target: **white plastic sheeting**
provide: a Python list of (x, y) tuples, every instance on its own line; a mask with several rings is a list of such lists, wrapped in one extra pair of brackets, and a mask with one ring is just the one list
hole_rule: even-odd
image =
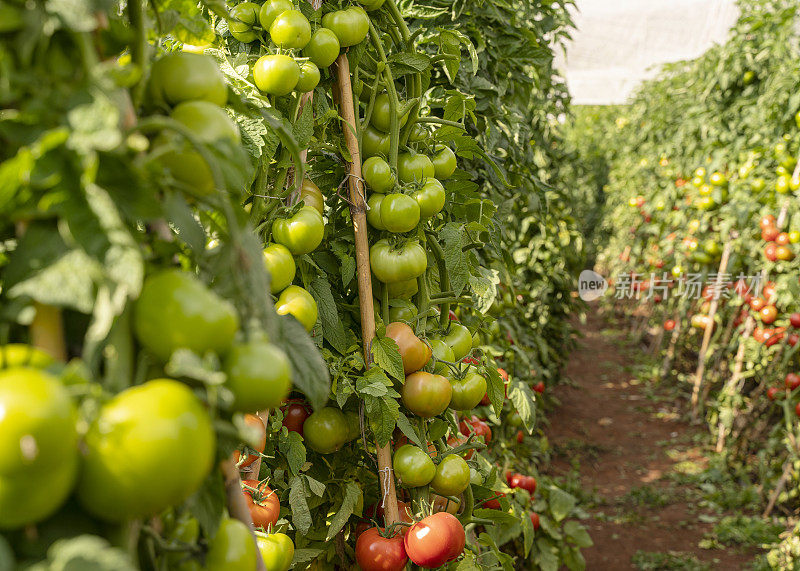
[(573, 14), (577, 29), (572, 32), (573, 39), (567, 46), (566, 58), (559, 57), (558, 66), (565, 75), (574, 104), (620, 104), (625, 102), (640, 83), (656, 74), (660, 64), (696, 58), (716, 43), (723, 43), (738, 16), (735, 0), (577, 0), (577, 9)]

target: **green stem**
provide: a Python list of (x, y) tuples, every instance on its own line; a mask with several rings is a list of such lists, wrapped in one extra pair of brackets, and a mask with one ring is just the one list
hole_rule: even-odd
[(372, 43), (378, 54), (380, 61), (384, 66), (383, 72), (385, 85), (389, 100), (390, 114), (390, 142), (389, 163), (392, 168), (396, 169), (399, 149), (400, 131), (398, 111), (399, 107), (399, 101), (393, 76), (386, 55), (383, 45), (376, 29), (370, 20), (369, 34)]
[[(436, 262), (439, 274), (440, 289), (444, 291), (449, 291), (451, 287), (449, 275), (444, 258), (444, 254), (441, 247), (435, 237), (429, 233), (425, 233), (428, 235), (428, 244)], [(444, 328), (448, 324), (449, 320), (450, 303), (448, 297), (437, 301), (437, 304), (442, 306), (440, 309), (440, 316), (439, 321), (440, 327)]]
[(443, 119), (436, 117), (432, 117), (428, 116), (426, 117), (421, 117), (417, 119), (417, 122), (438, 124), (455, 127), (466, 131), (465, 125), (457, 122)]
[(144, 0), (129, 0), (128, 5), (128, 16), (131, 27), (135, 33), (130, 49), (132, 62), (139, 68), (140, 74), (139, 79), (131, 90), (131, 96), (134, 109), (138, 109), (143, 99), (148, 62), (147, 53), (147, 29), (145, 19)]

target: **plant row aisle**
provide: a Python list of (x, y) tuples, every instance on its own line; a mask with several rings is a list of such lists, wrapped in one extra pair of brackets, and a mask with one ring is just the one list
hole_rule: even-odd
[(585, 568), (580, 549), (591, 545), (575, 497), (536, 470), (549, 452), (535, 417), (549, 386), (557, 382), (571, 330), (573, 276), (582, 263), (582, 239), (561, 181), (562, 156), (554, 117), (568, 109), (568, 94), (552, 67), (553, 54), (572, 25), (563, 3), (402, 1), (364, 0), (359, 3), (276, 0), (227, 4), (219, 0), (28, 2), (4, 0), (0, 10), (0, 569), (231, 570), (456, 568), (460, 569)]
[[(799, 463), (798, 430), (800, 423), (798, 341), (800, 337), (800, 263), (797, 258), (800, 241), (800, 162), (800, 96), (796, 93), (800, 43), (796, 23), (799, 16), (796, 3), (777, 0), (741, 0), (741, 16), (724, 45), (714, 47), (697, 60), (668, 65), (656, 79), (644, 84), (628, 107), (581, 109), (570, 137), (580, 148), (586, 167), (577, 173), (585, 184), (604, 187), (602, 217), (592, 236), (598, 271), (611, 280), (608, 295), (616, 310), (629, 316), (632, 330), (641, 337), (650, 327), (653, 352), (662, 355), (653, 376), (676, 387), (684, 399), (686, 417), (707, 424), (709, 452), (715, 465), (736, 479), (744, 489), (757, 491), (760, 515), (775, 518), (789, 530), (797, 523)], [(767, 554), (764, 566), (791, 569), (800, 555), (796, 530)]]

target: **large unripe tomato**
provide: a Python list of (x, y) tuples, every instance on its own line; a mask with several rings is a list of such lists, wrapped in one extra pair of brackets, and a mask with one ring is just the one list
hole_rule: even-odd
[[(427, 267), (427, 254), (421, 245), (416, 240), (410, 240), (398, 247), (392, 247), (387, 239), (381, 239), (370, 248), (370, 262), (371, 268), (376, 277), (383, 283), (405, 282), (423, 274)], [(402, 297), (397, 294), (391, 297)]]
[(214, 293), (192, 274), (174, 269), (160, 271), (147, 278), (134, 308), (134, 330), (139, 342), (163, 361), (167, 361), (176, 349), (187, 348), (201, 355), (209, 351), (224, 353), (231, 345), (240, 322), (234, 306)]
[(307, 447), (321, 454), (327, 454), (337, 451), (348, 441), (349, 433), (347, 418), (341, 410), (331, 407), (326, 407), (316, 411), (308, 417), (303, 426), (303, 435)]
[(384, 194), (374, 193), (369, 198), (367, 202), (367, 212), (366, 216), (368, 224), (377, 230), (387, 230), (382, 221), (381, 212), (381, 206), (385, 196)]
[(294, 316), (303, 326), (309, 332), (313, 329), (318, 317), (318, 308), (315, 300), (308, 291), (301, 287), (294, 285), (290, 285), (281, 293), (275, 306), (276, 312), (280, 315), (284, 315), (288, 314)]
[[(380, 93), (375, 99), (372, 114), (370, 120), (371, 125), (380, 131), (386, 133), (390, 132), (391, 122), (391, 115), (389, 96), (385, 93)], [(400, 128), (407, 123), (408, 117), (408, 113), (398, 118)]]
[(311, 29), (309, 21), (299, 10), (292, 9), (281, 12), (273, 21), (269, 29), (270, 36), (272, 40), (279, 48), (286, 49), (302, 49), (308, 44), (311, 38)]
[(105, 404), (85, 436), (83, 451), (83, 467), (77, 490), (79, 500), (86, 510), (100, 519), (117, 522), (150, 515), (183, 501), (198, 489), (212, 468), (215, 451), (215, 435), (211, 421), (202, 403), (186, 385), (170, 379), (157, 379), (125, 390)]
[(37, 522), (53, 514), (66, 499), (72, 489), (78, 469), (78, 438), (76, 428), (76, 411), (66, 390), (57, 379), (42, 371), (26, 367), (13, 367), (0, 372), (0, 529), (11, 529)]
[(380, 211), (381, 221), (386, 230), (393, 233), (403, 233), (411, 231), (419, 224), (420, 216), (420, 207), (417, 201), (410, 196), (402, 194), (390, 194), (385, 196), (381, 202)]
[(249, 43), (255, 41), (258, 37), (252, 26), (258, 21), (258, 16), (261, 6), (252, 2), (243, 2), (232, 8), (230, 12), (230, 17), (228, 21), (228, 28), (232, 36), (239, 41), (243, 43)]
[(366, 37), (369, 31), (369, 19), (365, 11), (361, 7), (353, 6), (347, 9), (330, 12), (324, 15), (322, 19), (322, 25), (335, 33), (341, 47), (346, 47), (353, 46), (362, 42)]
[(227, 101), (227, 86), (223, 75), (216, 61), (210, 56), (184, 52), (173, 52), (162, 57), (153, 64), (148, 87), (151, 98), (158, 104), (176, 105), (185, 101), (202, 100), (209, 102), (217, 106), (224, 106)]
[(247, 525), (238, 520), (232, 519), (224, 519), (221, 523), (216, 534), (210, 543), (204, 567), (207, 571), (254, 571), (257, 567), (257, 559), (256, 546), (253, 540), (250, 530)]
[(280, 516), (280, 502), (277, 493), (268, 486), (266, 481), (259, 483), (258, 480), (244, 480), (241, 482), (242, 488), (242, 492), (245, 498), (254, 526), (268, 529), (276, 524)]
[(325, 68), (330, 66), (335, 61), (339, 54), (340, 50), (340, 45), (336, 34), (332, 31), (324, 27), (318, 29), (313, 33), (309, 42), (304, 49), (303, 55), (320, 68)]
[(436, 468), (432, 460), (428, 454), (417, 446), (407, 444), (402, 446), (394, 453), (393, 460), (393, 469), (402, 486), (410, 488), (424, 486), (430, 483), (436, 475)]
[[(432, 351), (432, 358), (434, 358), (438, 361), (444, 361), (448, 363), (455, 363), (455, 358), (451, 347), (441, 339), (434, 339), (429, 341)], [(448, 365), (442, 362), (437, 362), (434, 366), (434, 373), (441, 375), (445, 375), (448, 373), (449, 369)]]
[(445, 180), (452, 176), (457, 166), (457, 159), (455, 153), (447, 146), (438, 147), (432, 159), (431, 159), (434, 166), (436, 179)]
[(436, 469), (436, 473), (431, 483), (433, 490), (437, 493), (444, 496), (457, 496), (464, 492), (470, 484), (470, 470), (465, 460), (461, 456), (453, 454), (449, 454), (441, 460)]
[(258, 89), (263, 93), (278, 96), (283, 96), (292, 92), (299, 82), (301, 73), (299, 66), (294, 59), (284, 54), (270, 54), (260, 57), (253, 66), (253, 78)]
[(412, 322), (417, 315), (418, 311), (415, 305), (411, 301), (400, 299), (389, 299), (389, 318), (390, 322), (404, 321), (408, 323)]
[(453, 350), (455, 360), (462, 360), (472, 349), (472, 336), (467, 327), (459, 323), (455, 323), (451, 322), (448, 332), (444, 338), (444, 340)]
[(270, 276), (270, 287), (271, 293), (276, 294), (280, 292), (290, 285), (294, 279), (296, 272), (296, 265), (293, 256), (286, 246), (279, 244), (269, 244), (263, 251), (264, 260), (266, 268)]
[(450, 404), (450, 408), (459, 411), (473, 410), (481, 401), (487, 390), (486, 378), (474, 372), (468, 372), (463, 379), (455, 379), (451, 380), (452, 390), (452, 398)]
[(324, 197), (318, 186), (314, 182), (309, 179), (305, 178), (302, 182), (300, 190), (299, 201), (304, 203), (306, 205), (314, 208), (322, 215), (324, 212)]
[(237, 344), (232, 347), (224, 361), (224, 370), (227, 376), (226, 386), (234, 395), (233, 410), (243, 412), (259, 411), (277, 407), (288, 394), (291, 387), (291, 371), (288, 357), (280, 348), (264, 340), (252, 340), (246, 343)]
[(422, 371), (418, 371), (407, 376), (401, 392), (402, 400), (406, 408), (418, 416), (425, 418), (430, 418), (444, 412), (450, 403), (453, 389), (449, 381), (443, 376)]
[(51, 356), (42, 350), (33, 346), (19, 343), (12, 343), (4, 345), (0, 345), (0, 369), (16, 367), (29, 367), (37, 369), (47, 368), (56, 361)]
[[(160, 154), (158, 161), (182, 187), (189, 194), (200, 197), (207, 196), (215, 190), (211, 169), (204, 159), (190, 144), (173, 133), (162, 133), (154, 143), (154, 150)], [(227, 141), (233, 144), (240, 144), (240, 133), (236, 124), (223, 109), (207, 101), (186, 101), (173, 108), (171, 118), (188, 128), (199, 142), (209, 145), (222, 141)]]
[(362, 155), (365, 159), (377, 156), (388, 156), (390, 148), (390, 136), (379, 131), (370, 125), (362, 133), (362, 138), (361, 142), (362, 146)]
[(391, 189), (395, 186), (396, 180), (394, 175), (391, 170), (390, 165), (383, 159), (379, 157), (370, 157), (362, 164), (362, 175), (367, 185), (376, 193), (384, 193)]
[(418, 565), (427, 568), (436, 568), (456, 559), (462, 554), (465, 546), (465, 533), (463, 527), (456, 517), (446, 512), (439, 512), (425, 518), (413, 525), (405, 535), (404, 542), (409, 559)]
[(265, 31), (269, 31), (272, 25), (278, 16), (287, 11), (294, 9), (293, 3), (289, 0), (269, 0), (261, 6), (259, 14), (259, 19), (261, 26)]
[(430, 218), (436, 215), (443, 209), (446, 199), (446, 192), (440, 181), (434, 178), (428, 178), (425, 182), (413, 195), (419, 206), (420, 210), (420, 218), (425, 219)]
[(360, 534), (356, 542), (355, 553), (356, 561), (362, 571), (404, 571), (408, 560), (406, 553), (402, 534), (398, 533), (392, 537), (383, 537), (377, 527), (373, 527)]
[(398, 177), (401, 183), (421, 182), (427, 178), (435, 178), (435, 167), (429, 158), (425, 155), (412, 152), (399, 155), (397, 165), (398, 173)]
[(260, 533), (256, 533), (256, 543), (267, 571), (288, 571), (291, 565), (294, 556), (295, 548), (293, 543), (290, 537), (283, 533), (274, 533), (267, 535)]
[(274, 220), (272, 228), (272, 233), (275, 241), (286, 246), (294, 255), (300, 255), (312, 252), (318, 247), (322, 240), (324, 233), (324, 224), (321, 213), (313, 207), (305, 205), (293, 216), (287, 219), (281, 218)]
[(313, 62), (307, 61), (300, 65), (300, 77), (295, 87), (295, 91), (302, 93), (307, 93), (313, 91), (320, 81), (320, 70)]
[(416, 336), (412, 328), (405, 323), (399, 322), (393, 322), (386, 326), (386, 337), (394, 340), (398, 347), (402, 360), (405, 374), (409, 374), (420, 370), (430, 359), (432, 352), (430, 347)]

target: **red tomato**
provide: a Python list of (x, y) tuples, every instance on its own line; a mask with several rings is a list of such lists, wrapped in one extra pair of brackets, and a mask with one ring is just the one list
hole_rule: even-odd
[(510, 473), (505, 476), (508, 484), (510, 488), (521, 488), (526, 490), (532, 495), (534, 494), (536, 487), (536, 479), (531, 476), (527, 476), (517, 473)]
[(798, 417), (800, 417), (800, 402), (798, 402), (795, 407), (795, 412)]
[(766, 247), (764, 251), (764, 255), (768, 260), (773, 262), (777, 260), (777, 246), (773, 243), (769, 243)]
[(438, 512), (419, 521), (409, 529), (404, 538), (405, 548), (408, 556), (415, 564), (427, 568), (437, 568), (459, 557), (465, 548), (465, 535), (464, 528), (456, 517), (446, 512)]
[(770, 301), (776, 293), (776, 284), (772, 281), (768, 281), (764, 286), (762, 290), (762, 296), (765, 300)]
[(311, 414), (307, 404), (299, 400), (288, 401), (285, 405), (281, 407), (284, 417), (282, 424), (287, 427), (288, 431), (297, 433), (303, 436), (303, 426), (306, 420)]
[[(263, 453), (266, 445), (266, 428), (262, 420), (258, 416), (251, 414), (245, 414), (245, 424), (258, 430), (259, 430), (260, 439), (257, 447), (255, 450), (258, 454), (249, 454), (239, 465), (240, 468), (250, 466), (259, 456), (260, 453)], [(236, 450), (234, 453), (234, 460), (238, 465), (240, 456), (240, 451)]]
[(509, 375), (507, 371), (506, 371), (502, 368), (498, 368), (497, 371), (503, 380), (504, 383), (508, 383), (509, 379)]
[(794, 333), (788, 336), (788, 344), (792, 347), (794, 347), (800, 339), (800, 338), (799, 334)]
[(785, 232), (780, 232), (775, 239), (775, 242), (779, 245), (785, 246), (789, 244), (790, 243), (789, 234)]
[(663, 326), (665, 331), (673, 331), (676, 325), (676, 324), (675, 320), (669, 319), (664, 322), (664, 326)]
[(545, 385), (543, 381), (540, 381), (533, 386), (534, 391), (540, 394), (544, 393), (545, 389)]
[(357, 563), (363, 571), (402, 571), (406, 566), (408, 559), (404, 545), (404, 536), (399, 532), (391, 538), (381, 536), (379, 528), (373, 527), (361, 533), (356, 542), (355, 553)]
[(534, 512), (530, 513), (530, 518), (534, 531), (540, 528), (540, 518), (538, 514)]
[(770, 387), (766, 392), (768, 399), (773, 401), (777, 398), (779, 398), (780, 389), (776, 387)]
[(524, 432), (521, 430), (517, 431), (516, 440), (518, 444), (522, 444), (524, 439)]
[(456, 321), (458, 322), (459, 320), (457, 316), (453, 310), (449, 310), (448, 316), (450, 321)]
[[(268, 529), (276, 524), (279, 518), (280, 506), (278, 495), (271, 489), (267, 485), (266, 480), (260, 484), (257, 480), (242, 480), (243, 493), (249, 509), (253, 523), (257, 527), (262, 527)], [(256, 491), (254, 491), (247, 488), (252, 488)]]
[(788, 373), (785, 378), (785, 385), (788, 389), (793, 390), (800, 386), (800, 375), (793, 373)]
[(760, 318), (763, 323), (769, 325), (773, 323), (777, 319), (778, 313), (777, 308), (772, 305), (767, 305), (760, 310), (759, 315)]
[(784, 334), (785, 328), (779, 327), (781, 328), (770, 329), (768, 337), (765, 334), (765, 346), (770, 347), (780, 342), (784, 338)]
[(499, 501), (500, 498), (505, 497), (505, 493), (497, 493), (497, 497), (494, 497), (488, 500), (484, 501), (481, 507), (488, 509), (494, 509), (498, 510), (502, 508)]
[(768, 242), (772, 242), (775, 241), (779, 234), (779, 230), (773, 226), (771, 226), (762, 230), (762, 239)]
[(761, 218), (760, 225), (761, 231), (768, 227), (774, 226), (776, 222), (776, 218), (772, 215), (768, 215)]
[(792, 313), (789, 319), (792, 326), (792, 327), (796, 328), (800, 328), (800, 313)]
[(766, 302), (763, 298), (759, 297), (754, 297), (750, 302), (750, 307), (755, 311), (759, 311), (766, 306)]
[(478, 436), (483, 436), (486, 444), (490, 443), (492, 436), (492, 432), (490, 427), (476, 416), (473, 415), (469, 420), (466, 419), (462, 420), (459, 426), (461, 433), (468, 436), (473, 432)]

